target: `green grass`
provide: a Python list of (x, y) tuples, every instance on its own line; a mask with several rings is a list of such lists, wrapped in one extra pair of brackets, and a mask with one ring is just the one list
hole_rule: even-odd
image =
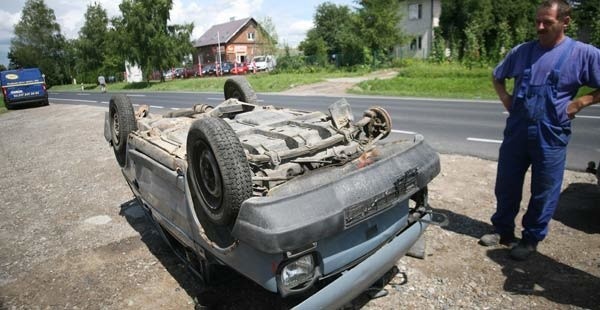
[(1, 114), (7, 111), (7, 109), (4, 102), (4, 98), (2, 95), (0, 102), (0, 114)]
[[(322, 81), (327, 78), (359, 76), (363, 73), (357, 72), (350, 72), (340, 71), (338, 72), (331, 72), (309, 73), (304, 74), (286, 73), (268, 74), (264, 73), (258, 74), (248, 74), (246, 77), (257, 92), (280, 92), (294, 87), (300, 85), (315, 83)], [(106, 88), (110, 91), (222, 91), (224, 82), (229, 76), (223, 77), (208, 77), (173, 80), (162, 82), (156, 81), (136, 83), (127, 83), (123, 82), (108, 84)], [(81, 84), (77, 85), (61, 85), (52, 87), (50, 91), (81, 91)], [(99, 92), (101, 87), (92, 84), (84, 84), (85, 91)]]
[(463, 66), (452, 64), (435, 64), (423, 62), (411, 62), (409, 65), (400, 69), (398, 76), (392, 79), (380, 80), (379, 79), (366, 81), (359, 84), (349, 91), (358, 94), (399, 96), (422, 97), (452, 98), (473, 99), (498, 99), (491, 83), (491, 76), (492, 68), (475, 68), (469, 69)]
[[(485, 99), (498, 100), (491, 82), (492, 67), (475, 67), (470, 69), (458, 64), (437, 64), (419, 61), (407, 61), (405, 66), (396, 69), (399, 73), (397, 77), (390, 79), (374, 79), (357, 84), (348, 92), (356, 94), (419, 97), (473, 99)], [(329, 71), (322, 69), (318, 72), (294, 73), (249, 74), (245, 76), (257, 92), (280, 92), (301, 85), (320, 82), (328, 78), (360, 76), (368, 73), (367, 69), (356, 72), (338, 71)], [(129, 83), (114, 83), (107, 86), (109, 91), (207, 91), (222, 92), (225, 80), (229, 77), (205, 77), (161, 82), (157, 81), (128, 84)], [(81, 85), (64, 85), (52, 87), (52, 91), (81, 91)], [(100, 88), (94, 84), (84, 84), (85, 91), (99, 92)], [(512, 88), (513, 80), (508, 80), (507, 87), (510, 93)], [(588, 93), (591, 89), (583, 87), (579, 94)]]

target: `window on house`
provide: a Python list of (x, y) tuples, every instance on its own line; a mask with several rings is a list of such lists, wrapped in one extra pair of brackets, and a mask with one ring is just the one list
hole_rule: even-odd
[(410, 20), (414, 20), (421, 19), (422, 17), (422, 4), (410, 4), (409, 7), (409, 18)]
[(255, 39), (255, 33), (253, 32), (248, 32), (247, 35), (247, 39), (250, 41), (254, 41)]
[(422, 38), (420, 35), (417, 40), (417, 49), (420, 50), (422, 49)]
[(417, 40), (415, 39), (413, 39), (410, 44), (410, 50), (415, 50), (417, 45)]

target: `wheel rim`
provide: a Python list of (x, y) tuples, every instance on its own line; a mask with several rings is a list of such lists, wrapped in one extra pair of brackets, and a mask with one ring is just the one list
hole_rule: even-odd
[(213, 212), (217, 211), (221, 208), (222, 192), (222, 180), (216, 159), (207, 144), (201, 141), (195, 147), (195, 153), (200, 155), (195, 162), (196, 166), (194, 170), (198, 173), (195, 174), (196, 183), (206, 206)]
[(117, 110), (116, 109), (113, 113), (112, 121), (113, 137), (113, 142), (115, 145), (119, 145), (120, 141), (120, 130), (119, 119)]

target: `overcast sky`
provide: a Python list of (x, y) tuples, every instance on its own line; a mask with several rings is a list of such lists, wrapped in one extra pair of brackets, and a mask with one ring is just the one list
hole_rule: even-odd
[[(173, 0), (173, 8), (170, 13), (170, 24), (194, 23), (194, 30), (191, 39), (196, 39), (206, 31), (212, 25), (229, 21), (231, 17), (239, 18), (254, 17), (258, 22), (267, 16), (272, 18), (281, 43), (286, 42), (291, 46), (295, 46), (305, 37), (306, 31), (313, 26), (313, 16), (317, 5), (326, 1), (322, 0), (304, 0), (298, 1), (282, 0), (222, 0), (218, 1), (198, 0)], [(76, 38), (84, 22), (84, 16), (88, 3), (99, 2), (110, 17), (120, 15), (119, 6), (121, 0), (45, 0), (46, 5), (53, 10), (63, 35), (70, 39)], [(7, 54), (10, 48), (10, 39), (13, 35), (13, 27), (20, 19), (25, 0), (3, 0), (0, 9), (0, 48), (0, 63), (8, 65)], [(332, 3), (356, 6), (354, 0), (327, 0)]]

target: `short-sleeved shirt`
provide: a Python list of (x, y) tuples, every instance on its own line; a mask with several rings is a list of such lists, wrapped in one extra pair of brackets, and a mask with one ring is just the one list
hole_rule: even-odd
[[(547, 77), (554, 68), (564, 50), (569, 46), (568, 42), (572, 38), (566, 37), (562, 42), (550, 49), (546, 49), (540, 46), (537, 40), (521, 44), (513, 48), (505, 58), (493, 71), (493, 75), (496, 80), (503, 80), (507, 78), (514, 78), (515, 85), (514, 89), (516, 90), (520, 84), (524, 70), (531, 66), (531, 85), (540, 85), (544, 83)], [(581, 86), (588, 86), (592, 88), (600, 88), (600, 49), (588, 44), (580, 42), (576, 42), (572, 46), (572, 50), (560, 69), (560, 75), (557, 90), (557, 106), (566, 105), (574, 97)], [(516, 96), (512, 96), (514, 101)], [(531, 50), (531, 56), (528, 54)]]
[(102, 85), (105, 84), (105, 80), (104, 76), (99, 76), (98, 79), (98, 83)]

